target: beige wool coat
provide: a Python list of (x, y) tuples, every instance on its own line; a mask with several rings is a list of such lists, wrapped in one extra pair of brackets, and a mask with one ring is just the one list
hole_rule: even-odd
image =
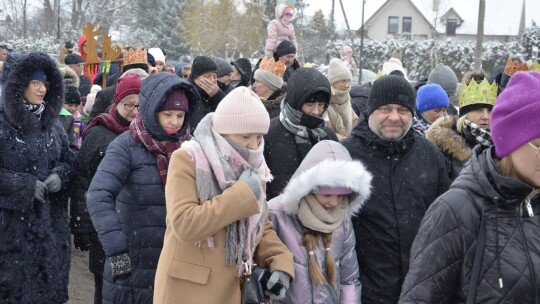
[[(167, 303), (197, 304), (204, 303), (224, 303), (239, 304), (241, 300), (241, 293), (236, 266), (227, 266), (224, 245), (227, 225), (241, 219), (259, 213), (258, 205), (255, 197), (246, 183), (240, 181), (205, 203), (200, 205), (196, 185), (196, 173), (195, 164), (187, 152), (181, 149), (172, 154), (166, 186), (167, 225), (163, 247), (156, 272), (154, 298), (154, 304)], [(274, 271), (278, 270), (288, 273), (294, 280), (294, 264), (292, 255), (276, 234), (271, 223), (267, 218), (262, 236), (258, 241), (255, 253), (255, 263)], [(215, 249), (208, 248), (207, 236), (214, 236)]]

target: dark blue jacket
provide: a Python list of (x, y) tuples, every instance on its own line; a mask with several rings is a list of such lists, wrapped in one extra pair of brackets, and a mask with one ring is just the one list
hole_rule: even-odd
[[(157, 166), (156, 157), (144, 146), (135, 140), (130, 131), (119, 136), (110, 144), (104, 157), (100, 164), (88, 190), (87, 207), (107, 257), (104, 268), (103, 303), (152, 303), (154, 278), (163, 242), (166, 225), (165, 221), (166, 211), (164, 189)], [(140, 107), (144, 125), (148, 132), (159, 141), (171, 141), (179, 139), (166, 133), (160, 125), (156, 114), (165, 99), (167, 92), (178, 87), (184, 89), (190, 102), (190, 110), (187, 114), (182, 129), (187, 128), (195, 105), (199, 97), (194, 87), (174, 74), (166, 73), (159, 73), (144, 80), (140, 91)], [(126, 279), (120, 279), (113, 282), (110, 258), (127, 252), (131, 260), (131, 275)]]
[[(67, 208), (68, 191), (75, 165), (75, 156), (69, 148), (66, 134), (58, 118), (64, 97), (63, 78), (54, 60), (45, 53), (10, 53), (4, 63), (3, 77), (4, 81), (0, 105), (0, 303), (65, 303), (68, 298), (68, 279), (70, 264), (70, 244)], [(44, 99), (46, 105), (40, 120), (24, 107), (23, 92), (28, 86), (33, 74), (37, 69), (44, 70), (50, 84)], [(44, 181), (53, 172), (58, 174), (62, 181), (62, 189), (56, 193), (46, 195), (44, 204), (34, 199), (36, 180)]]

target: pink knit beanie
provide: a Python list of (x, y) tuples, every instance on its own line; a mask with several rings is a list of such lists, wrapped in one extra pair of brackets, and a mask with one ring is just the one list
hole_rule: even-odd
[(252, 134), (250, 133), (266, 134), (269, 128), (270, 120), (269, 114), (258, 96), (252, 91), (245, 87), (237, 87), (225, 96), (217, 107), (213, 115), (212, 122), (214, 130), (220, 134)]

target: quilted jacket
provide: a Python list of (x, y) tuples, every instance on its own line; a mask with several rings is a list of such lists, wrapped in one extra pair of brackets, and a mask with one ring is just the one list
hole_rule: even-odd
[[(467, 295), (482, 213), (484, 218), (485, 241), (476, 298), (476, 303), (540, 303), (540, 216), (540, 200), (537, 194), (540, 192), (517, 180), (500, 174), (495, 165), (493, 157), (493, 148), (483, 149), (476, 147), (471, 160), (462, 171), (449, 190), (432, 204), (426, 213), (412, 247), (410, 267), (402, 288), (400, 303), (465, 303)], [(532, 215), (526, 210), (528, 201)]]

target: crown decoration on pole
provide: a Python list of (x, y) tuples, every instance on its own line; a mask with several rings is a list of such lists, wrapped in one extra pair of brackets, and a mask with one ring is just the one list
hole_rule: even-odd
[(538, 61), (534, 61), (536, 62), (533, 62), (531, 66), (529, 67), (529, 71), (533, 71), (540, 72), (540, 63)]
[(269, 57), (271, 58), (265, 56), (262, 60), (259, 68), (262, 70), (267, 71), (276, 75), (281, 78), (282, 78), (285, 72), (286, 68), (285, 64), (279, 60), (277, 62), (273, 57)]
[[(86, 48), (85, 75), (94, 75), (102, 73), (102, 87), (106, 88), (106, 76), (110, 69), (112, 63), (117, 63), (121, 66), (123, 61), (120, 57), (122, 53), (122, 49), (120, 47), (111, 45), (111, 37), (106, 35), (102, 35), (102, 29), (100, 25), (94, 30), (93, 26), (91, 22), (87, 22), (85, 26), (81, 29), (86, 38)], [(101, 58), (98, 56), (97, 49), (101, 49)], [(102, 43), (98, 41), (100, 34)]]
[(494, 81), (491, 85), (485, 77), (479, 84), (473, 80), (468, 84), (463, 83), (459, 90), (459, 106), (462, 107), (474, 104), (481, 104), (494, 105), (495, 101), (497, 97), (497, 85)]

